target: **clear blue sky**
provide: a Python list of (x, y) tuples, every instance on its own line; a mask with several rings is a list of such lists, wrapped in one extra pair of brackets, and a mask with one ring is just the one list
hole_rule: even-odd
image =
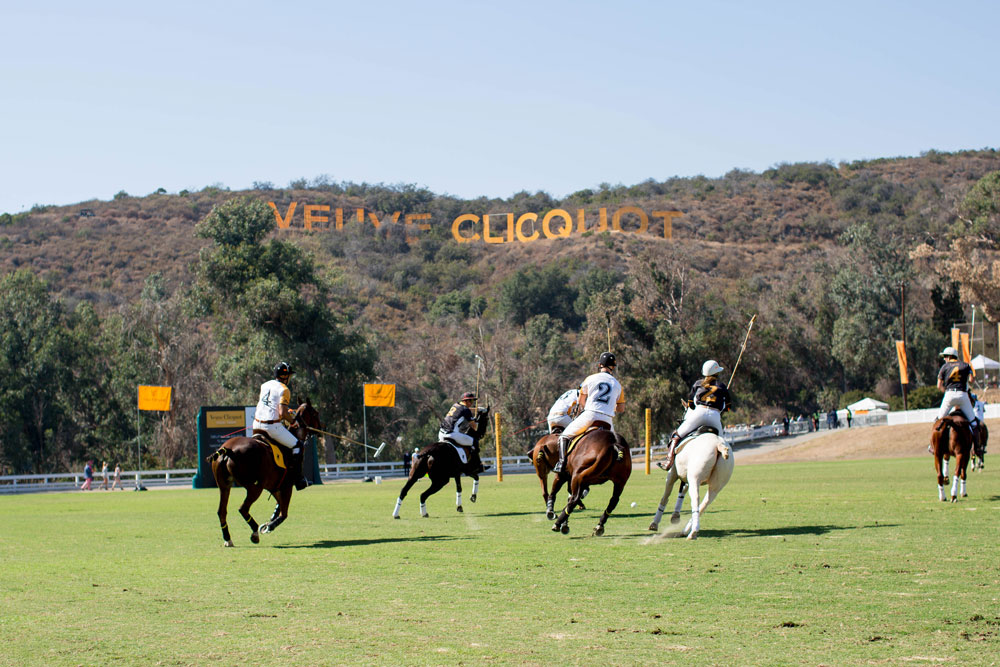
[(0, 10), (0, 212), (111, 197), (120, 190), (142, 196), (162, 187), (171, 192), (220, 184), (239, 190), (261, 180), (283, 186), (295, 178), (328, 175), (335, 180), (416, 184), (460, 196), (506, 196), (523, 189), (561, 196), (586, 187), (701, 174), (717, 177), (736, 167), (760, 171), (781, 162), (845, 160), (1000, 146), (1000, 3), (990, 2), (605, 2), (187, 2), (40, 2)]

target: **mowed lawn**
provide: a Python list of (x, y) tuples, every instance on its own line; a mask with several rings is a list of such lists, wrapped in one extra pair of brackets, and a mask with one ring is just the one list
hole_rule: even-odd
[[(470, 503), (471, 483), (464, 485), (465, 514), (456, 513), (452, 486), (429, 499), (430, 519), (418, 518), (419, 484), (405, 501), (401, 521), (390, 516), (401, 482), (324, 484), (294, 496), (290, 520), (255, 546), (236, 510), (243, 491), (234, 494), (229, 521), (237, 547), (225, 550), (217, 523), (215, 490), (65, 493), (0, 497), (0, 663), (13, 665), (395, 664), (995, 664), (1000, 658), (1000, 471), (970, 472), (969, 497), (955, 504), (938, 502), (930, 457), (917, 459), (739, 466), (729, 486), (703, 517), (700, 540), (651, 539), (647, 527), (662, 490), (663, 474), (634, 473), (602, 539), (589, 536), (611, 487), (595, 487), (567, 537), (550, 532), (534, 475), (485, 476), (477, 504)], [(266, 520), (272, 507), (266, 498), (254, 507), (256, 519)]]

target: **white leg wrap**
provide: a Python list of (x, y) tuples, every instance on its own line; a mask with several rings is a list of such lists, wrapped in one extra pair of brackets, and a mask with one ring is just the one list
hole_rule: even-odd
[(938, 486), (939, 494), (939, 500), (943, 501), (946, 499), (945, 494), (945, 488), (942, 484)]
[(477, 495), (478, 491), (479, 484), (479, 480), (475, 479), (473, 482), (473, 495)]
[(420, 503), (420, 512), (421, 516), (426, 516), (428, 515), (425, 503)]
[(957, 497), (959, 478), (956, 474), (953, 478), (952, 484), (950, 492), (952, 497)]
[(462, 505), (461, 493), (456, 492), (456, 503), (457, 507)]
[(948, 461), (944, 460), (942, 463), (941, 473), (943, 477), (947, 478), (949, 476), (948, 467)]
[(967, 495), (966, 490), (966, 480), (960, 480), (960, 494), (963, 498)]
[(403, 502), (401, 498), (397, 498), (396, 504), (393, 513), (393, 517), (398, 517), (402, 502)]

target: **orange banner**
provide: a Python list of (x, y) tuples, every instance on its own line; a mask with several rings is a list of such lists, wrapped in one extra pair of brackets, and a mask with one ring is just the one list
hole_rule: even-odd
[(899, 366), (900, 380), (901, 384), (908, 384), (908, 377), (907, 362), (904, 342), (897, 340), (895, 343)]
[(155, 386), (138, 386), (138, 409), (149, 411), (170, 411), (171, 387)]
[(960, 348), (960, 330), (956, 328), (951, 328), (951, 346), (957, 350), (961, 349)]
[(395, 395), (395, 384), (364, 384), (364, 405), (370, 407), (394, 407)]
[(966, 333), (961, 333), (960, 337), (961, 343), (961, 348), (960, 348), (963, 361), (967, 364), (971, 362), (970, 348), (969, 345), (970, 335)]

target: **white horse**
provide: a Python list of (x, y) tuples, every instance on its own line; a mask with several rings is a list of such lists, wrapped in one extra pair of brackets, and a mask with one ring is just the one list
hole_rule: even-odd
[[(670, 523), (677, 523), (680, 519), (680, 510), (683, 502), (685, 485), (689, 487), (691, 495), (691, 518), (681, 534), (691, 540), (696, 539), (700, 529), (700, 515), (715, 498), (731, 477), (735, 460), (730, 446), (720, 437), (712, 433), (704, 433), (682, 444), (677, 453), (674, 464), (668, 472), (666, 482), (665, 491), (649, 528), (652, 532), (657, 530), (673, 487), (678, 478), (682, 483)], [(699, 486), (708, 484), (708, 493), (699, 505)]]

